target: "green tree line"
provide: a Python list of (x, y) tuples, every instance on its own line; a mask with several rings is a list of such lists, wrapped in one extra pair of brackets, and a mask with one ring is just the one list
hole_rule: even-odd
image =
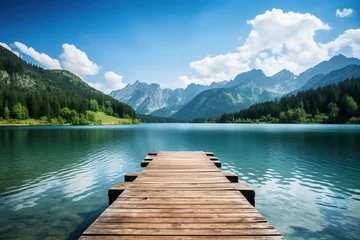
[(223, 114), (218, 121), (222, 123), (250, 123), (257, 122), (280, 123), (360, 123), (360, 110), (358, 105), (360, 102), (360, 79), (348, 79), (337, 84), (333, 84), (317, 88), (299, 92), (295, 95), (287, 95), (275, 100), (255, 104), (246, 109), (243, 109), (235, 113)]

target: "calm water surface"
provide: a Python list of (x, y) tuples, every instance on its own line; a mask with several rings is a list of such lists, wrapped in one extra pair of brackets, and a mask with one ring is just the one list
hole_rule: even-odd
[(86, 127), (32, 127), (0, 128), (0, 239), (73, 239), (78, 237), (107, 206), (107, 189), (117, 181), (123, 181), (123, 175), (130, 171), (140, 171), (140, 162), (149, 151), (172, 150), (196, 150), (213, 151), (223, 163), (223, 169), (237, 173), (242, 181), (250, 183), (256, 191), (256, 200), (257, 208), (287, 239), (360, 239), (360, 126), (348, 125), (238, 125), (196, 124), (142, 124), (142, 125)]

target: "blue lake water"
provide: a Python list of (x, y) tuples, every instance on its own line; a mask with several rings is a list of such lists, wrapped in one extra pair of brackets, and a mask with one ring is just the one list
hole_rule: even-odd
[(222, 169), (237, 173), (240, 180), (251, 184), (256, 192), (256, 209), (288, 239), (360, 239), (360, 126), (352, 125), (282, 125), (180, 124), (143, 124), (139, 125), (86, 127), (0, 127), (0, 239), (76, 239), (97, 217), (107, 206), (107, 189), (117, 181), (123, 181), (123, 175), (127, 172), (141, 170), (140, 162), (149, 151), (201, 150), (213, 152), (222, 162)]

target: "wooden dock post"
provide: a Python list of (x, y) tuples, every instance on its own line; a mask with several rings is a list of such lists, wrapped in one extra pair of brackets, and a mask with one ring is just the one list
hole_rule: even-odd
[(221, 162), (209, 152), (150, 152), (141, 164), (146, 166), (143, 171), (126, 173), (124, 178), (125, 182), (116, 183), (108, 190), (109, 206), (83, 234), (80, 238), (81, 240), (120, 239), (127, 240), (138, 239), (142, 240), (167, 239), (173, 240), (218, 239), (232, 240), (239, 239), (275, 240), (284, 239), (277, 230), (264, 219), (255, 209), (255, 193), (249, 184), (239, 182), (236, 174), (219, 170), (215, 162)]

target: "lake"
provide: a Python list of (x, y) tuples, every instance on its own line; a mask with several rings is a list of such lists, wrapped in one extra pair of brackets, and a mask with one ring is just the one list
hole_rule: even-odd
[(352, 125), (275, 125), (188, 124), (143, 124), (139, 125), (74, 127), (0, 127), (0, 239), (76, 239), (97, 217), (108, 206), (107, 189), (117, 181), (123, 181), (124, 173), (132, 171), (141, 171), (140, 162), (149, 151), (178, 151), (195, 150), (212, 151), (222, 162), (222, 169), (239, 174), (239, 179), (252, 185), (256, 192), (256, 209), (288, 239), (359, 239), (360, 231), (360, 126)]

